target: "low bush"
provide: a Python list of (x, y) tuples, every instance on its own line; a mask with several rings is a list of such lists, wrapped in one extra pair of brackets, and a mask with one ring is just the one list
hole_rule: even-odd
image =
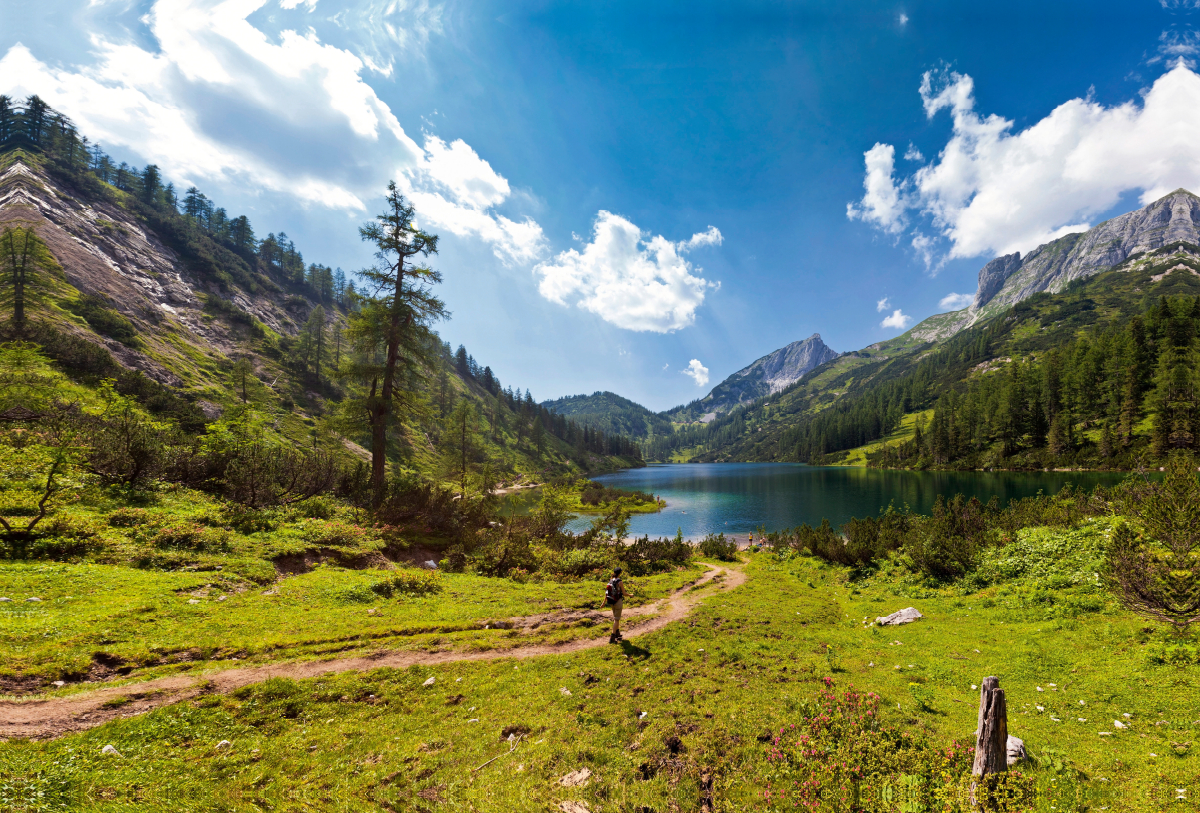
[(639, 538), (618, 552), (621, 560), (632, 575), (639, 576), (672, 569), (687, 564), (693, 553), (693, 549), (683, 538), (680, 529), (674, 538), (659, 538), (652, 540), (647, 536)]
[[(903, 794), (905, 809), (922, 810), (957, 809), (970, 775), (974, 747), (955, 742), (946, 749), (934, 747), (924, 734), (881, 723), (880, 698), (875, 693), (836, 692), (829, 677), (825, 679), (826, 687), (814, 704), (808, 704), (799, 720), (780, 727), (768, 747), (763, 810), (818, 809), (868, 811), (896, 810), (893, 799)], [(1033, 800), (1034, 781), (1016, 770), (998, 778), (985, 791), (990, 797), (987, 809), (1002, 811), (1025, 810)]]
[(699, 546), (699, 551), (701, 555), (723, 561), (735, 561), (737, 557), (737, 543), (733, 540), (726, 540), (723, 532), (715, 535), (710, 533), (704, 537)]
[(437, 571), (425, 570), (410, 570), (406, 569), (389, 573), (387, 577), (371, 585), (370, 590), (377, 595), (389, 598), (397, 595), (420, 596), (439, 593), (442, 589), (441, 579)]

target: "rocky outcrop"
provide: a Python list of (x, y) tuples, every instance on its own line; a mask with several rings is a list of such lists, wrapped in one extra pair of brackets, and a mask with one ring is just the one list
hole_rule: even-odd
[(61, 310), (59, 327), (104, 345), (122, 366), (140, 371), (164, 384), (181, 387), (188, 379), (203, 380), (214, 361), (219, 363), (241, 346), (242, 337), (231, 325), (204, 312), (204, 297), (219, 294), (279, 333), (289, 335), (298, 331), (296, 316), (287, 311), (281, 294), (261, 292), (252, 296), (235, 287), (220, 292), (191, 275), (178, 255), (132, 212), (112, 202), (91, 200), (54, 180), (34, 162), (10, 155), (0, 167), (0, 229), (10, 225), (33, 226), (61, 267), (67, 283), (82, 293), (99, 295), (135, 325), (140, 341), (137, 350), (95, 334), (80, 320)]
[(740, 403), (745, 403), (783, 390), (817, 367), (838, 357), (838, 353), (825, 345), (819, 334), (815, 333), (805, 340), (794, 342), (759, 359), (741, 370), (737, 371), (715, 387), (699, 404), (706, 414), (713, 414), (727, 410)]
[[(997, 313), (1040, 291), (1059, 292), (1073, 280), (1095, 275), (1119, 265), (1135, 255), (1154, 250), (1173, 243), (1200, 244), (1200, 198), (1185, 189), (1179, 189), (1142, 208), (1104, 222), (1086, 232), (1067, 235), (1033, 250), (1013, 269), (1009, 269), (1011, 255), (990, 261), (979, 274), (979, 290), (971, 309), (978, 318)], [(995, 282), (1004, 274), (1003, 284), (995, 289)]]
[(1020, 252), (1012, 254), (996, 258), (985, 265), (979, 273), (977, 291), (971, 307), (977, 309), (983, 306), (999, 292), (1007, 281), (1021, 266)]

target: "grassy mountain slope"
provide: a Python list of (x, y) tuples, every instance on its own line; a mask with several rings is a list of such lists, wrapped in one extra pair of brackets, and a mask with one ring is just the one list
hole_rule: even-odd
[[(339, 270), (306, 261), (285, 234), (257, 239), (246, 218), (230, 218), (193, 188), (183, 201), (158, 179), (157, 168), (114, 167), (103, 153), (87, 151), (69, 123), (32, 132), (27, 111), (0, 147), (0, 230), (31, 228), (46, 246), (55, 266), (39, 272), (29, 292), (28, 327), (23, 334), (76, 380), (91, 385), (113, 377), (123, 393), (171, 402), (173, 417), (186, 414), (188, 431), (197, 432), (241, 400), (233, 381), (236, 366), (248, 370), (249, 401), (266, 417), (270, 432), (301, 447), (328, 442), (348, 461), (364, 455), (367, 438), (357, 417), (341, 407), (353, 383), (338, 374), (350, 351), (342, 332), (359, 300)], [(406, 416), (392, 453), (395, 462), (437, 479), (448, 469), (440, 443), (454, 402), (469, 400), (476, 425), (470, 467), (499, 480), (600, 471), (640, 464), (636, 447), (629, 441), (558, 418), (501, 386), (496, 378), (455, 364), (447, 346), (438, 348), (426, 385), (439, 388), (437, 408), (430, 392)], [(0, 324), (11, 316), (11, 305), (0, 304)], [(11, 324), (0, 325), (6, 339), (16, 335)]]

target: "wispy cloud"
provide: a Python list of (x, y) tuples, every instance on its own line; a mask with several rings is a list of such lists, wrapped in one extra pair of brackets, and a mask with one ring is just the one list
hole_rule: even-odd
[(890, 306), (890, 297), (883, 297), (877, 301), (876, 306), (877, 312), (881, 312), (887, 310)]
[[(311, 28), (269, 36), (249, 19), (260, 3), (232, 3), (221, 0), (158, 0), (144, 18), (158, 50), (94, 36), (88, 65), (62, 66), (43, 63), (25, 45), (13, 45), (0, 61), (0, 91), (17, 95), (36, 93), (76, 120), (82, 131), (104, 146), (128, 148), (163, 169), (176, 183), (228, 183), (287, 196), (311, 207), (362, 213), (392, 178), (417, 205), (421, 222), (457, 235), (480, 238), (507, 264), (533, 262), (545, 252), (541, 227), (528, 217), (514, 219), (498, 210), (512, 197), (508, 181), (464, 141), (427, 136), (420, 144), (406, 133), (389, 107), (362, 78), (369, 65), (355, 53), (323, 42)], [(239, 127), (210, 126), (210, 122), (232, 118), (235, 110)], [(391, 9), (413, 8), (398, 0)]]

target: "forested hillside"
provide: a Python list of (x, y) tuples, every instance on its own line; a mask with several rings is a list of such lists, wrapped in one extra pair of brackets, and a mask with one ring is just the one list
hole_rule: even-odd
[[(231, 215), (194, 187), (180, 194), (153, 165), (139, 168), (117, 163), (76, 131), (70, 120), (33, 97), (20, 104), (0, 96), (0, 224), (6, 249), (0, 321), (4, 339), (28, 342), (80, 384), (94, 388), (111, 379), (117, 395), (130, 397), (153, 418), (202, 443), (214, 424), (234, 419), (298, 450), (331, 455), (349, 472), (381, 448), (390, 466), (478, 493), (513, 480), (602, 471), (641, 463), (636, 443), (539, 408), (529, 391), (507, 386), (460, 348), (455, 355), (432, 328), (445, 312), (432, 292), (440, 276), (425, 265), (402, 271), (417, 281), (399, 304), (376, 290), (388, 268), (351, 272), (307, 260), (283, 231), (259, 238), (247, 217)], [(397, 340), (394, 368), (386, 365), (389, 313), (402, 315), (408, 307), (416, 317)], [(364, 228), (364, 238), (378, 244), (409, 233), (380, 219)], [(436, 253), (436, 236), (421, 234), (428, 254)]]
[(872, 465), (963, 468), (1130, 467), (1141, 453), (1157, 459), (1171, 448), (1195, 448), (1200, 437), (1194, 379), (1200, 320), (1200, 247), (1179, 242), (1132, 259), (1112, 271), (1073, 283), (1060, 294), (1040, 293), (946, 341), (899, 349), (884, 347), (845, 356), (818, 369), (787, 390), (700, 427), (684, 427), (672, 437), (656, 439), (646, 450), (651, 460), (682, 454), (697, 460), (766, 460), (836, 463), (845, 451), (876, 441), (897, 429), (904, 415), (933, 408), (931, 423), (916, 426), (915, 437), (871, 451)]
[(655, 435), (671, 434), (673, 428), (671, 420), (665, 416), (654, 412), (628, 399), (608, 391), (599, 391), (589, 395), (576, 395), (543, 402), (542, 406), (559, 415), (570, 417), (584, 425), (607, 433), (623, 435), (640, 440)]

